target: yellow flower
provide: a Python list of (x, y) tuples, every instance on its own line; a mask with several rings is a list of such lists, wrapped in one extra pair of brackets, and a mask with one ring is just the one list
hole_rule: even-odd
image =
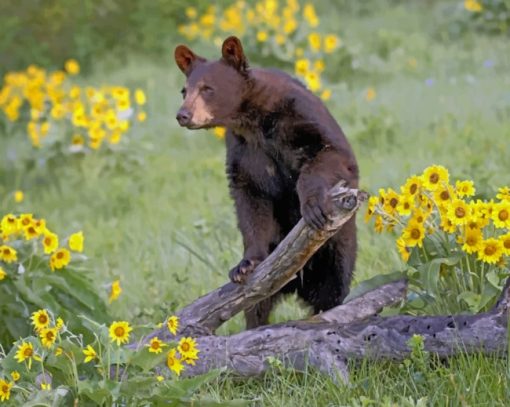
[(412, 210), (414, 207), (414, 202), (415, 202), (413, 197), (405, 195), (403, 195), (399, 197), (398, 203), (396, 209), (398, 214), (402, 216), (406, 216), (411, 215)]
[(376, 232), (377, 233), (382, 233), (384, 229), (384, 224), (382, 216), (377, 216), (375, 220), (374, 229)]
[(316, 32), (315, 32), (308, 34), (308, 40), (310, 47), (312, 51), (316, 52), (320, 51), (322, 39), (320, 34)]
[(31, 314), (32, 325), (34, 325), (34, 329), (38, 332), (47, 327), (49, 326), (50, 320), (47, 310), (43, 309), (42, 309), (35, 312)]
[(22, 341), (22, 343), (18, 345), (17, 344), (18, 349), (15, 355), (15, 359), (20, 363), (25, 362), (23, 361), (28, 360), (28, 368), (31, 369), (32, 359), (32, 358), (37, 361), (41, 361), (41, 358), (34, 353), (34, 351), (32, 343), (28, 342)]
[(1, 260), (7, 263), (11, 263), (17, 261), (17, 254), (16, 250), (8, 246), (4, 245), (3, 245), (1, 246), (0, 247), (0, 260)]
[(493, 209), (491, 214), (491, 218), (494, 224), (498, 228), (510, 228), (510, 202), (507, 201), (504, 201), (494, 204)]
[(3, 269), (4, 268), (0, 267), (0, 281), (4, 280), (6, 278), (7, 274)]
[(24, 195), (23, 191), (19, 190), (18, 190), (14, 192), (14, 199), (16, 203), (21, 203), (24, 199)]
[(83, 252), (84, 240), (84, 236), (82, 231), (72, 234), (69, 238), (69, 248), (74, 251), (77, 252)]
[(33, 215), (31, 214), (21, 214), (19, 218), (21, 228), (25, 228), (31, 225), (33, 221)]
[(176, 335), (179, 327), (179, 318), (176, 316), (170, 316), (167, 321), (167, 327), (170, 333), (171, 333), (174, 335)]
[(65, 69), (69, 75), (77, 75), (80, 71), (80, 66), (78, 62), (74, 59), (70, 59), (65, 62)]
[(155, 337), (151, 339), (150, 343), (146, 345), (149, 349), (148, 348), (149, 352), (158, 354), (162, 352), (164, 347), (169, 345), (166, 344), (157, 337)]
[(136, 89), (134, 94), (135, 100), (135, 101), (138, 105), (142, 106), (146, 104), (146, 96), (143, 90), (141, 89)]
[(4, 216), (0, 222), (0, 228), (5, 235), (8, 236), (15, 234), (20, 230), (20, 223), (18, 219), (15, 215), (11, 214), (8, 214)]
[(474, 229), (466, 228), (462, 237), (461, 238), (462, 248), (465, 252), (469, 254), (474, 253), (479, 251), (482, 245), (483, 241), (483, 235), (479, 229)]
[(91, 345), (90, 344), (83, 350), (82, 351), (85, 356), (84, 363), (88, 363), (93, 360), (97, 357), (97, 354)]
[(506, 256), (510, 255), (510, 233), (507, 233), (507, 234), (500, 236), (499, 239), (501, 242), (503, 247), (503, 251)]
[(110, 325), (109, 330), (109, 335), (111, 339), (111, 342), (117, 342), (118, 347), (119, 346), (124, 343), (126, 343), (129, 339), (130, 333), (132, 329), (127, 321), (115, 321)]
[(196, 353), (195, 354), (191, 354), (182, 357), (182, 361), (187, 364), (190, 365), (194, 366), (196, 364), (195, 361), (199, 359)]
[(184, 367), (182, 364), (181, 359), (176, 356), (176, 349), (171, 349), (167, 355), (167, 365), (169, 369), (173, 371), (179, 376)]
[(448, 233), (454, 233), (456, 230), (456, 226), (451, 220), (451, 219), (446, 216), (441, 216), (441, 221), (440, 226), (442, 230)]
[(490, 238), (482, 242), (481, 246), (478, 252), (478, 259), (487, 263), (492, 264), (496, 264), (501, 258), (503, 254), (503, 243), (499, 240), (494, 238)]
[(10, 373), (10, 375), (13, 381), (15, 381), (15, 382), (19, 380), (21, 376), (19, 372), (15, 370)]
[(483, 10), (483, 6), (482, 5), (479, 1), (475, 0), (465, 0), (464, 2), (464, 6), (467, 11), (474, 12), (480, 12)]
[(33, 223), (30, 224), (23, 229), (24, 231), (25, 238), (26, 240), (30, 240), (39, 236), (40, 233), (39, 232)]
[(447, 218), (451, 221), (453, 225), (465, 225), (469, 221), (470, 215), (470, 209), (466, 202), (460, 199), (454, 199), (448, 207), (447, 212)]
[(186, 15), (189, 19), (193, 19), (196, 18), (198, 13), (197, 12), (196, 8), (192, 7), (187, 7), (185, 11)]
[(142, 111), (137, 114), (137, 119), (139, 122), (143, 122), (145, 121), (147, 117), (147, 113)]
[(49, 348), (54, 344), (57, 338), (57, 332), (58, 332), (56, 328), (43, 328), (39, 333), (41, 341), (44, 347)]
[(309, 26), (313, 28), (318, 26), (319, 24), (319, 20), (316, 14), (313, 4), (309, 3), (308, 3), (304, 6), (303, 11), (303, 16), (309, 25)]
[(49, 390), (47, 391), (51, 390), (51, 383), (48, 383), (42, 382), (41, 385), (40, 384), (42, 390)]
[(305, 75), (305, 82), (312, 92), (316, 92), (321, 89), (321, 81), (320, 76), (317, 72), (313, 71), (308, 71)]
[(50, 267), (52, 271), (64, 268), (65, 267), (69, 264), (71, 259), (71, 255), (69, 251), (67, 249), (63, 248), (59, 248), (58, 250), (53, 253), (50, 259)]
[(463, 197), (470, 197), (474, 195), (475, 194), (475, 190), (473, 181), (465, 180), (467, 181), (456, 181), (455, 189), (458, 196), (462, 198)]
[(398, 194), (393, 189), (389, 188), (387, 189), (389, 190), (385, 191), (381, 189), (381, 195), (384, 199), (383, 210), (389, 215), (393, 215), (396, 211), (400, 198)]
[(308, 71), (310, 67), (310, 61), (307, 59), (297, 59), (295, 63), (295, 71), (296, 75), (304, 77)]
[(0, 379), (0, 401), (2, 401), (9, 400), (10, 396), (10, 391), (14, 383), (10, 383), (4, 380), (5, 379)]
[(57, 347), (55, 350), (54, 354), (56, 355), (54, 356), (60, 356), (63, 352), (63, 348), (61, 347)]
[(337, 47), (339, 43), (339, 40), (337, 36), (330, 34), (331, 35), (326, 35), (324, 39), (324, 51), (327, 53), (332, 53)]
[(157, 377), (156, 375), (156, 379), (159, 383), (160, 382), (164, 381), (164, 376), (160, 375), (158, 375)]
[(425, 236), (425, 232), (424, 225), (413, 220), (410, 220), (403, 232), (403, 243), (408, 247), (412, 247), (417, 246), (422, 247), (423, 241)]
[(370, 102), (374, 100), (375, 99), (377, 95), (376, 91), (373, 87), (369, 87), (366, 91), (365, 96), (366, 101)]
[(122, 289), (120, 285), (120, 280), (118, 279), (114, 281), (113, 281), (111, 286), (109, 298), (109, 303), (112, 303), (115, 299), (116, 301), (122, 292)]
[(267, 31), (261, 30), (263, 31), (258, 31), (256, 37), (258, 42), (266, 42), (268, 38), (268, 34)]
[(323, 101), (328, 101), (331, 97), (332, 93), (330, 89), (324, 89), (320, 96)]
[(431, 191), (435, 191), (437, 189), (442, 185), (447, 184), (449, 180), (449, 175), (447, 170), (445, 167), (438, 165), (434, 165), (425, 169), (423, 176), (423, 184), (425, 188)]
[(426, 212), (421, 208), (417, 208), (412, 212), (411, 219), (419, 223), (423, 224), (430, 214), (430, 212)]
[(453, 199), (457, 198), (456, 197), (455, 191), (452, 186), (448, 185), (449, 184), (445, 184), (439, 186), (434, 192), (434, 199), (439, 208), (444, 209), (448, 208)]
[(214, 135), (219, 139), (223, 139), (225, 136), (226, 132), (226, 128), (222, 127), (215, 127), (213, 131)]
[(496, 196), (497, 199), (502, 200), (506, 200), (510, 201), (510, 188), (508, 187), (502, 187), (498, 189), (498, 193)]
[(401, 256), (401, 257), (404, 262), (407, 262), (410, 256), (411, 251), (410, 250), (406, 245), (406, 241), (403, 237), (399, 237), (396, 241), (398, 251)]
[(47, 231), (44, 235), (44, 237), (42, 241), (43, 243), (44, 251), (46, 254), (50, 254), (54, 252), (58, 247), (59, 242), (58, 240), (58, 236), (55, 234), (49, 231)]
[(60, 317), (58, 317), (56, 321), (55, 327), (60, 331), (64, 326), (65, 325), (64, 320)]
[(180, 339), (177, 349), (184, 358), (192, 357), (192, 358), (196, 356), (200, 351), (198, 350), (196, 346), (196, 342), (193, 338), (189, 337), (184, 337)]

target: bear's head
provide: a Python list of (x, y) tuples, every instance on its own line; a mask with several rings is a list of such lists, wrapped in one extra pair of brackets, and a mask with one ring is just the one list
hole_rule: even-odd
[(222, 46), (222, 57), (216, 61), (209, 61), (197, 55), (186, 46), (181, 44), (175, 48), (175, 60), (177, 65), (186, 77), (186, 83), (182, 91), (184, 101), (177, 114), (177, 120), (181, 126), (191, 129), (208, 128), (218, 126), (227, 126), (234, 121), (238, 113), (248, 88), (248, 64), (240, 40), (233, 36), (226, 39)]

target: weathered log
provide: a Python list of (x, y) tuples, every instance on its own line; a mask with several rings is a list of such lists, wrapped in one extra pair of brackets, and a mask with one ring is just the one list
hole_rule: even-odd
[[(326, 321), (317, 316), (308, 321), (300, 321), (262, 327), (227, 337), (205, 336), (197, 339), (200, 350), (200, 359), (195, 366), (186, 369), (186, 375), (200, 374), (215, 368), (226, 368), (236, 374), (244, 376), (258, 375), (268, 368), (268, 358), (273, 357), (280, 359), (287, 365), (300, 370), (308, 363), (323, 372), (347, 380), (347, 361), (384, 359), (401, 360), (411, 353), (407, 342), (415, 334), (424, 336), (424, 350), (442, 357), (448, 357), (462, 352), (466, 353), (505, 354), (508, 349), (508, 310), (510, 302), (510, 279), (496, 307), (488, 312), (475, 315), (435, 316), (414, 316), (400, 315), (387, 317), (373, 316), (361, 321), (351, 322), (351, 318), (344, 318), (343, 314), (358, 316), (356, 309), (376, 298), (387, 298), (386, 302), (380, 301), (378, 306), (388, 305), (403, 298), (402, 281), (380, 287), (357, 299), (328, 311)], [(345, 320), (349, 323), (336, 322)]]
[[(247, 279), (245, 284), (228, 283), (221, 287), (198, 299), (178, 312), (181, 324), (181, 329), (186, 333), (194, 335), (212, 333), (223, 323), (241, 311), (250, 307), (280, 290), (286, 283), (295, 278), (297, 273), (322, 244), (341, 228), (355, 213), (361, 204), (367, 197), (366, 193), (344, 187), (344, 183), (339, 183), (329, 191), (333, 204), (333, 209), (325, 230), (315, 230), (306, 225), (302, 219), (298, 223), (277, 247), (256, 269)], [(163, 328), (150, 336), (168, 337), (168, 332)]]

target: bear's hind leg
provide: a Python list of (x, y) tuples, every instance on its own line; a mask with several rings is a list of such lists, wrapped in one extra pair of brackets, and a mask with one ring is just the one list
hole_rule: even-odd
[(268, 325), (269, 321), (269, 316), (272, 309), (277, 300), (278, 294), (272, 296), (263, 300), (252, 307), (244, 311), (246, 322), (246, 328), (251, 329), (259, 327), (259, 326)]

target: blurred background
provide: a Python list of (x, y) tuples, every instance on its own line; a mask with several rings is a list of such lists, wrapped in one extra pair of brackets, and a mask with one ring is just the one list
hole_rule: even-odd
[[(162, 321), (171, 312), (227, 281), (227, 271), (241, 259), (242, 247), (224, 172), (224, 130), (192, 131), (179, 128), (175, 120), (184, 78), (173, 60), (173, 49), (183, 42), (208, 59), (219, 58), (222, 39), (233, 34), (240, 37), (251, 65), (280, 68), (298, 77), (324, 101), (345, 132), (360, 162), (361, 187), (374, 195), (381, 188), (398, 188), (410, 175), (421, 173), (428, 165), (441, 164), (449, 169), (451, 179), (473, 179), (478, 198), (491, 198), (500, 187), (510, 184), (510, 0), (318, 0), (313, 3), (299, 0), (221, 1), (216, 2), (173, 0), (24, 0), (16, 2), (0, 1), (0, 173), (0, 210), (5, 214), (33, 213), (65, 237), (81, 229), (85, 238), (83, 254), (74, 255), (69, 269), (84, 276), (78, 285), (88, 284), (90, 297), (103, 303), (95, 311), (82, 304), (79, 312), (90, 313), (103, 320), (120, 318), (141, 323)], [(48, 257), (38, 249), (46, 267), (39, 269), (38, 285), (26, 275), (10, 286), (0, 281), (0, 319), (8, 331), (2, 331), (4, 342), (28, 334), (24, 318), (50, 301), (56, 282), (42, 283), (49, 274)], [(395, 236), (376, 234), (359, 213), (359, 252), (354, 285), (370, 277), (405, 269), (395, 246)], [(277, 321), (299, 318), (308, 311), (292, 297), (280, 304), (272, 318)], [(245, 326), (241, 315), (222, 327), (221, 333), (236, 332)], [(116, 281), (123, 289), (112, 296), (112, 283)], [(7, 275), (15, 276), (15, 268), (4, 264)], [(33, 246), (19, 251), (32, 256)]]

